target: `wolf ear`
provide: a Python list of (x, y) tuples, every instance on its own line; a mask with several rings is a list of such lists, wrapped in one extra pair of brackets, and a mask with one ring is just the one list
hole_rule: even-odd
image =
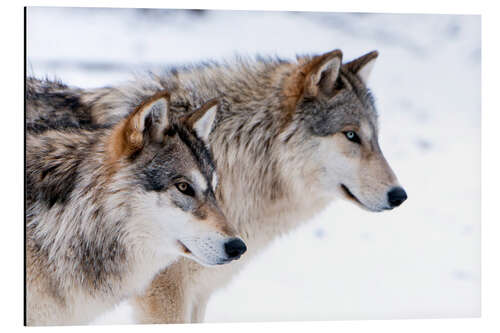
[(339, 50), (335, 50), (314, 58), (302, 67), (302, 73), (305, 74), (304, 89), (304, 95), (311, 97), (317, 96), (321, 92), (327, 95), (331, 94), (334, 88), (334, 86), (339, 74), (342, 62), (342, 52)]
[(188, 117), (186, 121), (188, 125), (195, 131), (199, 138), (203, 140), (208, 145), (208, 141), (209, 135), (213, 127), (216, 117), (218, 106), (217, 100), (211, 100), (205, 104)]
[(165, 91), (157, 94), (142, 103), (136, 108), (134, 112), (121, 122), (114, 130), (112, 135), (111, 146), (113, 154), (117, 157), (123, 154), (130, 155), (143, 147), (146, 134), (155, 142), (162, 142), (165, 131), (169, 125), (169, 94)]
[(355, 74), (357, 74), (364, 84), (367, 84), (369, 78), (374, 65), (376, 60), (378, 56), (378, 51), (372, 51), (360, 57), (349, 62), (344, 65), (347, 70)]

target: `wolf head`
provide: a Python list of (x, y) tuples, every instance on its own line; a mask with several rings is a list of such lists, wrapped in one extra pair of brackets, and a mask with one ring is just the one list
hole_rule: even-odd
[(114, 180), (121, 184), (126, 183), (130, 190), (127, 195), (130, 206), (131, 233), (141, 240), (144, 245), (161, 254), (186, 256), (204, 265), (223, 264), (240, 257), (245, 251), (246, 247), (242, 240), (234, 236), (235, 232), (217, 205), (214, 193), (217, 182), (214, 164), (206, 143), (216, 115), (217, 103), (213, 101), (208, 103), (190, 115), (174, 121), (169, 108), (169, 94), (162, 91), (143, 103), (132, 113), (114, 128), (108, 146), (109, 166), (115, 169)]
[(378, 55), (376, 50), (345, 64), (342, 64), (342, 54), (339, 49), (319, 56), (298, 58), (298, 64), (285, 83), (286, 102), (303, 129), (304, 136), (315, 146), (310, 152), (317, 171), (317, 189), (333, 195), (338, 194), (370, 211), (380, 211), (394, 208), (406, 200), (407, 196), (383, 155), (378, 142), (378, 134), (377, 113), (372, 96), (366, 85), (372, 68)]

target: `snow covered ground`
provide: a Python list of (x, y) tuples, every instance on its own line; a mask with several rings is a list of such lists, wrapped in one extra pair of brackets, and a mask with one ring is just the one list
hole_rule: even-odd
[[(27, 38), (29, 73), (40, 76), (57, 77), (70, 84), (85, 87), (108, 85), (128, 79), (131, 72), (165, 65), (231, 57), (235, 54), (252, 55), (256, 53), (292, 57), (296, 54), (319, 53), (341, 47), (347, 60), (374, 49), (381, 51), (371, 82), (380, 114), (381, 132), (380, 142), (385, 155), (409, 194), (409, 200), (399, 209), (379, 214), (365, 212), (348, 203), (338, 202), (291, 234), (278, 240), (242, 271), (228, 287), (216, 293), (209, 303), (206, 318), (208, 322), (462, 317), (480, 315), (480, 73), (481, 63), (480, 16), (363, 14), (220, 11), (200, 12), (152, 10), (29, 8)], [(94, 323), (132, 323), (131, 309), (125, 302), (115, 310), (102, 316)]]

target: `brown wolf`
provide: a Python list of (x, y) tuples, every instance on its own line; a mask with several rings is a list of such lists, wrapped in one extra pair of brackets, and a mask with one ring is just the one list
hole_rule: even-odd
[[(316, 56), (298, 56), (296, 62), (273, 58), (239, 59), (231, 63), (206, 63), (196, 66), (170, 69), (158, 75), (153, 74), (120, 87), (97, 89), (80, 93), (74, 115), (81, 113), (93, 123), (101, 124), (114, 123), (127, 115), (109, 110), (118, 110), (117, 106), (128, 105), (162, 89), (168, 89), (172, 95), (172, 109), (180, 116), (198, 107), (207, 99), (220, 98), (221, 103), (214, 128), (209, 137), (220, 178), (217, 197), (226, 216), (236, 223), (236, 228), (247, 243), (249, 250), (244, 259), (221, 267), (207, 269), (193, 262), (181, 260), (170, 266), (156, 277), (145, 294), (135, 300), (134, 306), (141, 323), (173, 323), (202, 321), (207, 303), (212, 292), (225, 285), (246, 262), (278, 236), (291, 230), (321, 210), (337, 197), (344, 198), (367, 210), (379, 212), (399, 206), (407, 197), (383, 155), (378, 143), (377, 114), (373, 98), (366, 84), (377, 55), (376, 50), (343, 65), (340, 49)], [(68, 87), (68, 93), (77, 91)]]
[[(27, 325), (51, 325), (84, 323), (126, 298), (143, 292), (156, 274), (180, 256), (186, 257), (208, 266), (226, 263), (239, 257), (245, 250), (245, 246), (218, 207), (213, 190), (216, 178), (214, 164), (203, 140), (207, 139), (215, 117), (217, 106), (213, 101), (182, 121), (173, 120), (168, 109), (169, 101), (167, 92), (160, 92), (143, 102), (127, 117), (113, 126), (84, 126), (66, 121), (38, 122), (38, 126), (29, 125), (26, 139), (27, 183), (26, 240)], [(51, 109), (43, 108), (44, 99), (38, 99), (38, 103), (29, 103), (28, 116), (31, 109), (51, 114)]]

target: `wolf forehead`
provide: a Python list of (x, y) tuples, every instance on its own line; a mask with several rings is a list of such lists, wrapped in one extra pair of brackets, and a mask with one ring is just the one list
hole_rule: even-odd
[(133, 173), (138, 176), (140, 185), (148, 191), (163, 191), (174, 182), (178, 179), (183, 178), (187, 179), (199, 186), (202, 191), (212, 188), (212, 183), (215, 173), (215, 165), (211, 153), (205, 144), (191, 131), (182, 126), (173, 123), (166, 133), (165, 140), (161, 143), (149, 145), (142, 150), (134, 159), (135, 168)]
[(361, 123), (365, 123), (371, 128), (373, 133), (377, 133), (378, 123), (378, 113), (376, 109), (374, 97), (369, 89), (349, 72), (342, 70), (337, 80), (339, 91), (333, 97), (328, 99), (316, 98), (305, 98), (300, 101), (297, 108), (312, 134), (319, 136), (326, 136), (334, 134), (349, 126), (361, 127)]

